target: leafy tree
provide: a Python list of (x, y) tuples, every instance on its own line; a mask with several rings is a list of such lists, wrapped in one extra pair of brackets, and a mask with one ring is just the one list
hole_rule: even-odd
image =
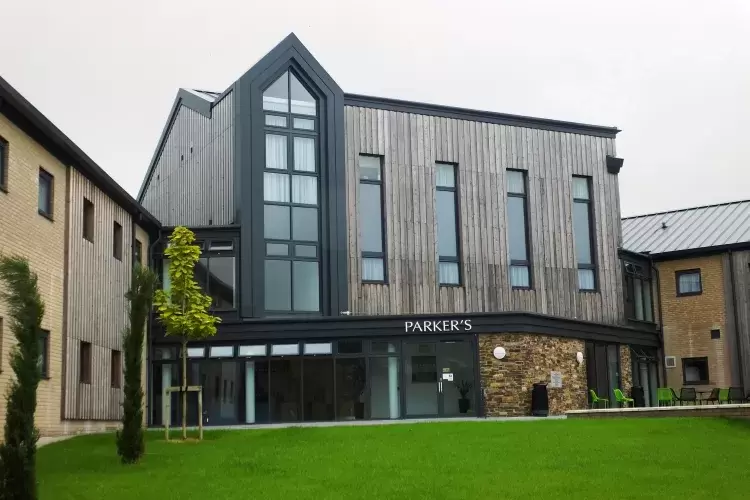
[(41, 323), (44, 313), (44, 304), (38, 292), (37, 275), (31, 271), (27, 260), (20, 257), (0, 257), (0, 280), (4, 281), (6, 288), (0, 296), (8, 305), (11, 329), (17, 340), (11, 354), (11, 366), (15, 375), (11, 382), (7, 398), (6, 418), (4, 432), (4, 443), (0, 445), (0, 498), (7, 500), (37, 499), (36, 474), (36, 444), (39, 436), (34, 424), (37, 388), (41, 377), (39, 362), (40, 351)]
[(193, 244), (195, 239), (194, 233), (185, 227), (179, 226), (174, 229), (169, 239), (169, 244), (164, 253), (170, 260), (169, 274), (170, 282), (170, 290), (157, 290), (154, 297), (154, 302), (160, 321), (165, 327), (167, 335), (181, 337), (182, 383), (181, 389), (182, 399), (182, 431), (183, 439), (187, 439), (187, 341), (202, 339), (216, 334), (216, 325), (221, 320), (207, 312), (212, 302), (212, 298), (204, 294), (194, 278), (195, 266), (199, 259), (201, 251), (199, 246)]
[(130, 288), (125, 296), (130, 303), (129, 318), (129, 326), (124, 333), (123, 351), (125, 360), (124, 373), (124, 384), (123, 423), (122, 430), (117, 432), (116, 438), (117, 450), (122, 462), (127, 464), (138, 462), (145, 450), (145, 444), (143, 426), (142, 357), (143, 353), (146, 321), (151, 307), (154, 294), (158, 281), (156, 274), (148, 268), (137, 265), (133, 270)]

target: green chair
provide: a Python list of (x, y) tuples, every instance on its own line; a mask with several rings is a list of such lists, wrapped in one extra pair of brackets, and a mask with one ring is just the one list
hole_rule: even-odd
[(729, 389), (727, 388), (721, 388), (719, 391), (719, 395), (718, 402), (719, 404), (728, 403), (729, 401)]
[(628, 408), (627, 407), (629, 403), (632, 408), (635, 401), (631, 398), (625, 397), (621, 390), (619, 389), (614, 389), (614, 392), (616, 400), (619, 404), (626, 408)]
[(657, 388), (657, 392), (658, 406), (672, 406), (674, 403), (673, 393), (671, 388)]
[(598, 397), (594, 390), (590, 388), (591, 404), (592, 409), (595, 407), (601, 407), (603, 403), (604, 408), (609, 408), (609, 400), (605, 398)]

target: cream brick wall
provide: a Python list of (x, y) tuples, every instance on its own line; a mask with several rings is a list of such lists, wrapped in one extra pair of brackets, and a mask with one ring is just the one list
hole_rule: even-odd
[[(41, 381), (38, 390), (36, 424), (43, 434), (55, 434), (59, 432), (60, 417), (62, 360), (64, 246), (65, 220), (66, 166), (48, 152), (0, 113), (0, 135), (8, 144), (8, 193), (0, 191), (0, 253), (7, 255), (21, 255), (29, 260), (31, 268), (38, 276), (39, 291), (45, 304), (45, 311), (42, 327), (50, 331), (49, 344), (49, 379)], [(9, 353), (16, 341), (9, 327), (7, 306), (0, 299), (0, 315), (3, 319), (2, 344), (0, 355), (0, 428), (4, 425), (6, 410), (6, 393), (13, 372), (9, 364)], [(38, 174), (40, 166), (54, 176), (53, 222), (38, 213)]]
[[(697, 357), (708, 357), (710, 387), (728, 387), (731, 383), (731, 368), (730, 353), (727, 346), (726, 311), (726, 300), (724, 292), (724, 273), (721, 254), (704, 257), (663, 262), (657, 264), (660, 278), (664, 337), (664, 356), (676, 356), (676, 368), (666, 368), (668, 386), (677, 389), (683, 386), (682, 358)], [(702, 295), (678, 297), (675, 271), (697, 269), (701, 269)], [(711, 339), (711, 329), (721, 329), (721, 339)]]

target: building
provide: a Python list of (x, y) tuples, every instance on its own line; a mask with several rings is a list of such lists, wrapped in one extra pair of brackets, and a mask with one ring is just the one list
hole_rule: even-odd
[[(190, 344), (189, 382), (204, 385), (204, 415), (209, 425), (312, 420), (406, 418), (432, 416), (529, 414), (532, 383), (548, 381), (552, 414), (586, 406), (589, 386), (607, 395), (615, 387), (631, 388), (631, 351), (655, 358), (660, 339), (654, 323), (628, 321), (625, 315), (617, 174), (623, 161), (615, 157), (615, 128), (509, 115), (345, 93), (293, 34), (289, 36), (222, 92), (179, 89), (138, 199), (162, 223), (163, 233), (154, 246), (153, 262), (166, 274), (168, 263), (161, 254), (170, 228), (182, 224), (194, 230), (204, 249), (198, 279), (214, 300), (214, 309), (223, 319), (214, 338)], [(151, 339), (150, 423), (164, 424), (167, 407), (163, 388), (178, 383), (177, 343), (154, 321)], [(177, 420), (179, 402), (173, 394), (170, 419)], [(188, 417), (198, 418), (194, 399)]]
[(718, 387), (743, 387), (745, 395), (750, 389), (750, 201), (740, 201), (625, 218), (622, 222), (624, 247), (648, 259), (656, 274), (654, 312), (663, 330), (664, 379), (669, 387), (690, 386), (702, 390)]
[[(139, 259), (145, 264), (151, 235), (157, 231), (159, 223), (39, 111), (0, 77), (0, 254), (25, 256), (38, 277), (39, 291), (45, 303), (43, 353), (40, 362), (43, 378), (39, 385), (36, 424), (43, 436), (104, 429), (115, 425), (121, 417), (122, 385), (121, 331), (126, 324), (127, 305), (123, 295), (129, 286), (133, 261)], [(0, 298), (0, 401), (0, 427), (4, 424), (6, 409), (5, 395), (12, 376), (9, 360), (15, 339), (10, 329), (6, 306)]]

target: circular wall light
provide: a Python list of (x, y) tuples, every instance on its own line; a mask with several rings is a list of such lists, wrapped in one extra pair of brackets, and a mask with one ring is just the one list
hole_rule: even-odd
[(496, 359), (503, 359), (506, 355), (506, 350), (502, 347), (497, 346), (493, 351), (493, 354)]

